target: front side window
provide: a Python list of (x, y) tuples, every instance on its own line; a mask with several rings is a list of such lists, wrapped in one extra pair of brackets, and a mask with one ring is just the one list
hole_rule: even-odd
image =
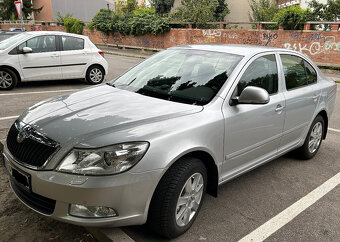
[(62, 36), (62, 40), (63, 48), (64, 51), (75, 50), (80, 50), (84, 49), (84, 39), (73, 37), (66, 36)]
[(32, 53), (33, 53), (53, 52), (57, 50), (56, 44), (56, 40), (55, 36), (38, 36), (40, 37), (35, 37), (25, 42), (18, 46), (18, 52), (21, 53), (24, 47), (28, 47), (32, 49)]
[(263, 56), (258, 58), (250, 64), (242, 76), (237, 87), (237, 92), (239, 97), (242, 92), (247, 86), (253, 86), (262, 88), (266, 90), (269, 94), (273, 94), (277, 93), (278, 89), (278, 72), (276, 58), (274, 54)]
[(176, 50), (165, 50), (149, 58), (114, 81), (110, 82), (109, 85), (135, 92), (141, 94), (171, 101), (199, 105), (204, 105), (210, 102), (215, 96), (227, 80), (229, 75), (242, 58), (242, 56), (224, 53), (196, 50), (178, 49)]
[(286, 89), (289, 90), (309, 85), (310, 84), (316, 83), (317, 79), (317, 74), (313, 67), (300, 57), (292, 55), (283, 54), (281, 55), (280, 55), (282, 63), (284, 73), (285, 77)]

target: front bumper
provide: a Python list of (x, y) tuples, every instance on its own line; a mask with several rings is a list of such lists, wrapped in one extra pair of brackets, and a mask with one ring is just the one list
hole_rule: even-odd
[[(148, 209), (153, 193), (161, 176), (162, 170), (157, 170), (141, 173), (136, 173), (126, 172), (121, 174), (109, 176), (82, 176), (51, 171), (37, 171), (25, 168), (16, 162), (5, 146), (4, 155), (4, 160), (5, 166), (8, 171), (13, 168), (27, 174), (30, 178), (31, 194), (44, 197), (51, 200), (55, 200), (55, 206), (50, 215), (37, 209), (25, 200), (18, 190), (14, 188), (12, 182), (12, 189), (16, 195), (25, 205), (39, 213), (61, 221), (83, 226), (97, 226), (104, 227), (108, 226), (113, 227), (144, 224), (146, 222)], [(69, 208), (70, 204), (76, 204), (88, 206), (98, 206), (111, 207), (117, 211), (118, 216), (106, 218), (82, 218), (69, 215)], [(10, 180), (15, 179), (10, 175)]]

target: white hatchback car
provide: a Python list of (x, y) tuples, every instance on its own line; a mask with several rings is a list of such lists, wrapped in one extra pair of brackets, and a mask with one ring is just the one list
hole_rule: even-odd
[(37, 31), (35, 32), (26, 32), (12, 37), (0, 43), (0, 90), (9, 90), (14, 88), (18, 82), (24, 81), (47, 80), (70, 79), (84, 79), (90, 84), (98, 84), (102, 82), (108, 69), (108, 63), (103, 57), (103, 52), (100, 50), (85, 36), (61, 32), (43, 31)]

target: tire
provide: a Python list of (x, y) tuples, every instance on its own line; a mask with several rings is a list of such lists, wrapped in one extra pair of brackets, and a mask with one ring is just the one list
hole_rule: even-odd
[[(191, 226), (195, 220), (199, 212), (203, 202), (207, 185), (207, 171), (205, 166), (202, 161), (196, 158), (187, 157), (179, 160), (167, 171), (159, 183), (153, 196), (150, 206), (147, 223), (150, 229), (159, 234), (169, 239), (177, 237), (186, 232)], [(191, 187), (193, 183), (199, 184), (194, 186), (196, 188), (194, 193)], [(180, 206), (179, 202), (186, 202)], [(193, 195), (189, 195), (189, 189)]]
[(16, 74), (11, 70), (7, 68), (0, 68), (0, 90), (11, 90), (16, 87), (18, 80), (18, 78)]
[(94, 85), (95, 85), (99, 84), (103, 82), (105, 76), (104, 69), (102, 67), (95, 65), (96, 66), (91, 66), (87, 71), (86, 76), (86, 80), (89, 84)]
[(297, 150), (297, 155), (302, 159), (306, 160), (310, 159), (314, 157), (318, 151), (321, 145), (323, 137), (325, 124), (324, 123), (324, 119), (320, 116), (318, 115), (314, 120), (311, 126), (304, 143), (303, 146), (298, 149)]

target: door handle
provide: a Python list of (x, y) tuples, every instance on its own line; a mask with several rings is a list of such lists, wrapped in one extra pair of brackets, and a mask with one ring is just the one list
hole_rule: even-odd
[(275, 108), (275, 112), (279, 113), (286, 107), (279, 105), (281, 104), (277, 105), (276, 110)]
[(54, 58), (55, 57), (59, 57), (59, 55), (57, 54), (51, 54), (50, 57)]
[(317, 100), (319, 97), (319, 95), (316, 95), (311, 98), (315, 101), (317, 101)]

